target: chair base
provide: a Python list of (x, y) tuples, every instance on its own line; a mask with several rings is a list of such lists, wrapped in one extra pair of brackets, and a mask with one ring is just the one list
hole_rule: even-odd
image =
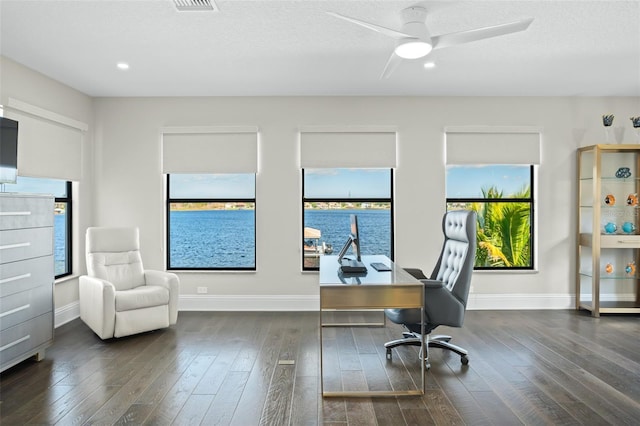
[[(427, 357), (423, 356), (422, 349), (419, 358), (425, 362), (425, 366), (427, 369), (431, 366), (428, 361), (428, 348), (438, 348), (452, 351), (461, 356), (461, 363), (467, 366), (469, 362), (468, 351), (449, 342), (453, 337), (446, 335), (426, 335), (425, 342), (427, 346)], [(385, 343), (386, 353), (387, 359), (392, 359), (392, 349), (396, 347), (404, 345), (417, 346), (422, 346), (421, 337), (418, 333), (408, 332), (403, 332), (403, 338), (395, 340)]]

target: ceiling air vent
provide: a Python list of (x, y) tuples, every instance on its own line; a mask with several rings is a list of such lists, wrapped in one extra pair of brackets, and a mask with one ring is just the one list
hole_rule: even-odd
[(173, 0), (176, 6), (179, 11), (217, 11), (219, 10), (216, 5), (214, 0)]

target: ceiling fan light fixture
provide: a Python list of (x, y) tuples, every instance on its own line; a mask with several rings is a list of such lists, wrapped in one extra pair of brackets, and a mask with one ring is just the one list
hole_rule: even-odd
[(432, 49), (432, 45), (430, 43), (420, 40), (414, 39), (397, 45), (395, 49), (395, 54), (404, 59), (416, 59), (421, 58), (425, 56), (430, 53)]

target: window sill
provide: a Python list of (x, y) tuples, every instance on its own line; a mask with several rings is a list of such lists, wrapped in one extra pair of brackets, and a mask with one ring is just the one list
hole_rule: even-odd
[(168, 270), (167, 268), (166, 272), (178, 274), (257, 274), (257, 270), (186, 270), (174, 269)]
[(501, 275), (510, 274), (519, 275), (538, 274), (540, 270), (534, 269), (532, 270), (475, 270), (474, 269), (473, 274), (497, 274)]
[(73, 274), (59, 278), (54, 281), (54, 284), (58, 284), (73, 280), (75, 280), (79, 278), (79, 275)]

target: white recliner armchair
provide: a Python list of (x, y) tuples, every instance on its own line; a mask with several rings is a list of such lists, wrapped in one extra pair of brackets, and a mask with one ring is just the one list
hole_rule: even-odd
[(177, 322), (179, 287), (179, 279), (175, 274), (162, 271), (144, 270), (139, 249), (139, 228), (115, 228), (93, 227), (86, 231), (86, 261), (88, 274), (80, 277), (79, 290), (80, 318), (102, 339), (119, 337), (167, 327)]

